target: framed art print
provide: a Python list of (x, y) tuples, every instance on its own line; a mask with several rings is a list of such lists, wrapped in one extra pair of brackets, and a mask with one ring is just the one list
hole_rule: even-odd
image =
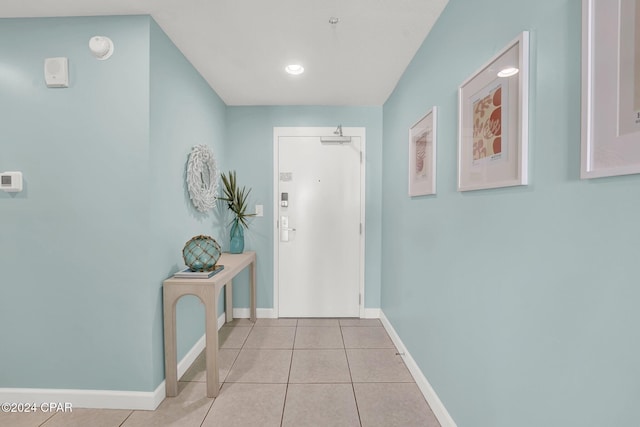
[(581, 179), (640, 173), (640, 0), (583, 0), (582, 101)]
[(430, 111), (411, 127), (409, 131), (409, 197), (434, 194), (436, 193), (436, 138), (437, 108), (433, 107)]
[(458, 176), (458, 191), (464, 191), (522, 185), (528, 184), (528, 98), (529, 76), (529, 39), (528, 32), (523, 32), (463, 83), (459, 88)]

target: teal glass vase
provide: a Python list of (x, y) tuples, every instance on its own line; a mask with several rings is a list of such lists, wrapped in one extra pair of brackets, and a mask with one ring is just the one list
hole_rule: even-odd
[(235, 254), (239, 254), (243, 252), (244, 248), (244, 231), (242, 226), (237, 219), (233, 221), (230, 232), (230, 253)]

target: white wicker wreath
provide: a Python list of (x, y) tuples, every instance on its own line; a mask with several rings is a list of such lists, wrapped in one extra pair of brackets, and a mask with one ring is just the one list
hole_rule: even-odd
[(187, 186), (190, 197), (196, 209), (201, 212), (205, 212), (213, 208), (215, 204), (218, 184), (218, 172), (214, 156), (212, 151), (207, 145), (195, 145), (190, 155), (187, 167)]

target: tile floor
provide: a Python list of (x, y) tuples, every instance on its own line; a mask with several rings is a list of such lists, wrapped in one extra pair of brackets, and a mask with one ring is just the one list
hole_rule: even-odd
[(321, 427), (338, 426), (385, 427), (400, 426), (440, 427), (438, 423), (378, 319), (258, 319), (255, 324), (245, 319), (237, 319), (220, 329), (220, 371), (221, 391), (216, 399), (206, 397), (204, 353), (200, 355), (180, 380), (178, 397), (165, 399), (155, 411), (75, 409), (71, 413), (45, 414), (0, 414), (0, 426), (86, 427), (138, 426), (221, 427)]

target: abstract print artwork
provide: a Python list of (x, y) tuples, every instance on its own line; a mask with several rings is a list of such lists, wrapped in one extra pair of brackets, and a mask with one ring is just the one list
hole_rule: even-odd
[(503, 123), (502, 110), (502, 85), (498, 84), (497, 86), (491, 88), (488, 93), (473, 102), (473, 158), (474, 164), (485, 159), (496, 160), (502, 158), (502, 127)]
[(414, 157), (415, 155), (415, 167), (414, 174), (416, 179), (422, 179), (426, 178), (427, 174), (426, 161), (425, 163), (426, 155), (427, 143), (431, 141), (431, 134), (430, 130), (427, 130), (417, 138), (415, 144), (416, 143)]
[(436, 140), (436, 120), (437, 108), (433, 107), (429, 112), (410, 128), (409, 133), (409, 195), (413, 197), (422, 195), (435, 194)]

